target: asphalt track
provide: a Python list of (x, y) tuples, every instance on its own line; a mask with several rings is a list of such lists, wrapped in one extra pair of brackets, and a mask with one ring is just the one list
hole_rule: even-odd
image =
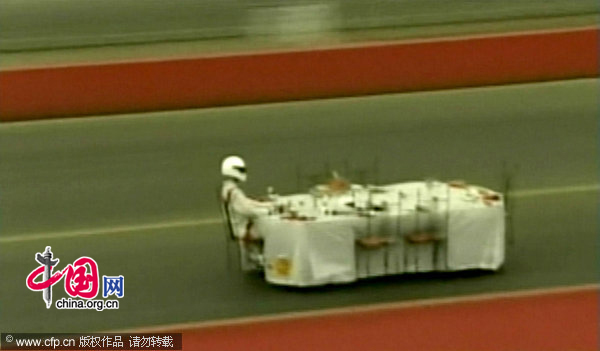
[[(108, 117), (0, 125), (0, 331), (97, 331), (383, 302), (598, 282), (598, 80), (582, 80), (443, 91)], [(248, 193), (260, 194), (268, 184), (283, 194), (309, 187), (308, 175), (334, 168), (356, 181), (384, 183), (429, 177), (461, 179), (499, 189), (503, 162), (514, 172), (515, 207), (514, 212), (515, 243), (508, 250), (506, 266), (497, 274), (407, 275), (319, 289), (293, 290), (268, 286), (259, 276), (248, 276), (227, 265), (222, 226), (219, 222), (215, 194), (219, 182), (218, 165), (222, 156), (237, 152), (246, 158), (250, 172)], [(126, 293), (118, 311), (63, 311), (44, 308), (41, 293), (31, 292), (25, 287), (25, 278), (37, 265), (33, 256), (50, 244), (62, 267), (84, 254), (98, 261), (100, 274), (125, 276)], [(54, 300), (67, 296), (61, 286), (54, 286)]]

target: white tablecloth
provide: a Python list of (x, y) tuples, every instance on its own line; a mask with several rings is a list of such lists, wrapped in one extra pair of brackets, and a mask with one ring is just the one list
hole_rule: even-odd
[[(268, 282), (282, 285), (305, 286), (347, 282), (366, 277), (409, 272), (450, 271), (469, 269), (498, 269), (504, 262), (504, 204), (501, 196), (495, 201), (484, 201), (482, 193), (491, 194), (490, 190), (474, 186), (456, 188), (440, 182), (410, 182), (377, 187), (370, 191), (354, 185), (353, 191), (337, 196), (317, 196), (302, 194), (279, 197), (277, 201), (309, 219), (287, 219), (278, 214), (260, 218), (257, 223), (258, 232), (264, 237), (265, 276)], [(413, 244), (406, 241), (406, 236), (419, 231), (435, 232), (442, 240), (426, 243)], [(365, 237), (383, 237), (391, 239), (393, 243), (374, 249), (357, 245), (356, 240)], [(367, 207), (368, 203), (378, 206), (380, 211), (356, 210)]]

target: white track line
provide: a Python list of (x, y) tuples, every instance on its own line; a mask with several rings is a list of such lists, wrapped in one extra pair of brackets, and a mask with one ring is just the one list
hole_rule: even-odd
[(205, 218), (205, 219), (182, 221), (167, 221), (163, 222), (138, 225), (107, 227), (69, 231), (30, 234), (26, 235), (17, 235), (0, 238), (0, 244), (40, 240), (57, 239), (91, 236), (110, 234), (127, 233), (165, 229), (192, 227), (217, 224), (222, 222), (222, 218)]
[(581, 185), (558, 187), (543, 188), (533, 189), (519, 190), (509, 193), (509, 197), (511, 194), (513, 197), (522, 198), (542, 196), (557, 195), (576, 193), (589, 192), (594, 192), (600, 190), (600, 184), (590, 184), (586, 185)]
[[(222, 223), (222, 219), (218, 217), (193, 220), (168, 221), (162, 222), (137, 225), (109, 227), (56, 232), (16, 235), (5, 237), (0, 237), (0, 244), (16, 243), (20, 242), (81, 237), (101, 235), (132, 233), (143, 231), (192, 227), (196, 227), (208, 225), (214, 225)], [(579, 193), (592, 192), (600, 191), (600, 184), (589, 184), (583, 185), (530, 189), (515, 191), (509, 194), (516, 198), (521, 198), (545, 196)]]
[(586, 285), (563, 286), (548, 288), (529, 289), (519, 291), (497, 292), (460, 296), (426, 299), (409, 301), (374, 304), (298, 312), (283, 313), (253, 317), (246, 317), (198, 322), (181, 323), (142, 327), (111, 332), (136, 333), (146, 333), (176, 331), (237, 325), (296, 319), (313, 318), (317, 317), (363, 313), (410, 308), (438, 306), (461, 303), (483, 302), (501, 299), (511, 299), (544, 295), (569, 293), (591, 291), (600, 289), (600, 284), (584, 284)]

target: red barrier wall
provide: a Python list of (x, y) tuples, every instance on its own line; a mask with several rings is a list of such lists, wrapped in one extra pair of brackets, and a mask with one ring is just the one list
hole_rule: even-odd
[(252, 350), (291, 351), (322, 350), (351, 351), (395, 351), (402, 350), (437, 351), (441, 350), (490, 351), (514, 351), (518, 350), (539, 351), (598, 350), (599, 296), (598, 289), (592, 290), (526, 295), (484, 300), (465, 301), (452, 304), (428, 305), (350, 311), (292, 318), (284, 318), (224, 325), (185, 329), (173, 328), (168, 332), (183, 332), (183, 350), (210, 350), (229, 351)]
[(285, 52), (147, 62), (120, 63), (7, 71), (0, 72), (0, 119), (6, 121), (85, 115), (188, 108), (263, 102), (409, 91), (597, 76), (599, 72), (598, 59), (598, 29), (579, 30), (419, 42), (411, 42), (293, 52)]

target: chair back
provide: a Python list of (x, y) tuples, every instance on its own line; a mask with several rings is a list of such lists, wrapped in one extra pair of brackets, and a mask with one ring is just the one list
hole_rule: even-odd
[(220, 206), (221, 213), (224, 221), (226, 234), (230, 240), (235, 241), (237, 240), (235, 234), (233, 225), (231, 220), (230, 203), (230, 193), (228, 193), (225, 199), (223, 199), (221, 189), (218, 189), (218, 199)]

